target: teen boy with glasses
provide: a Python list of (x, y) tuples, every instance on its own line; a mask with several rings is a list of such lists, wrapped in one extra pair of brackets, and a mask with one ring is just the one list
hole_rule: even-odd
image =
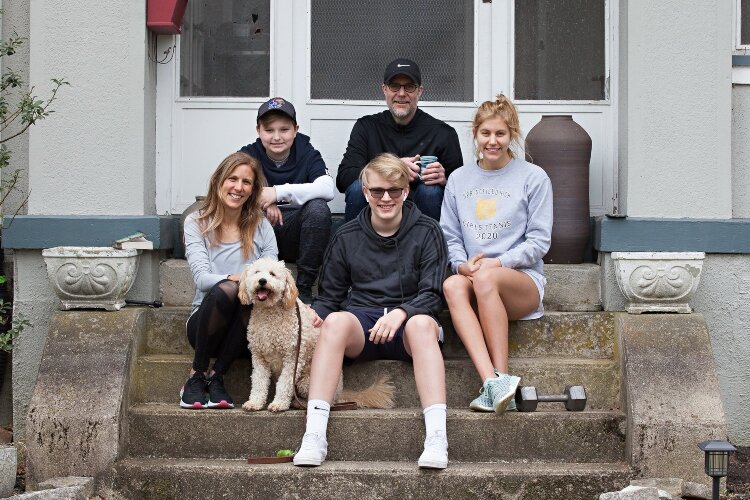
[(343, 225), (334, 236), (326, 252), (320, 274), (319, 293), (312, 306), (317, 315), (315, 326), (323, 325), (311, 365), (306, 431), (300, 448), (294, 457), (294, 464), (300, 466), (318, 466), (325, 460), (327, 453), (327, 426), (329, 413), (340, 377), (343, 362), (350, 363), (380, 359), (411, 360), (426, 427), (424, 449), (418, 461), (419, 467), (443, 469), (447, 467), (445, 370), (440, 347), (442, 330), (436, 318), (442, 308), (441, 288), (447, 266), (447, 246), (438, 223), (425, 215), (407, 198), (409, 191), (409, 167), (393, 154), (383, 154), (372, 160), (360, 173), (361, 189), (367, 205), (355, 219)]
[[(400, 58), (389, 63), (385, 70), (382, 87), (388, 110), (359, 118), (353, 127), (345, 154), (339, 166), (336, 181), (338, 190), (345, 194), (345, 217), (347, 221), (354, 219), (366, 203), (358, 177), (364, 165), (381, 153), (388, 152), (400, 157), (409, 167), (410, 199), (414, 201), (421, 211), (435, 220), (439, 220), (445, 183), (450, 173), (462, 165), (463, 161), (457, 133), (451, 126), (418, 109), (418, 102), (423, 92), (421, 73), (416, 63), (408, 59)], [(427, 155), (437, 157), (438, 161), (430, 164), (420, 177), (419, 157)]]

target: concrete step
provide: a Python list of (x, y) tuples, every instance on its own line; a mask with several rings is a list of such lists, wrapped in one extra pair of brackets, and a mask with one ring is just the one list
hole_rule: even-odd
[[(567, 412), (563, 410), (529, 413), (509, 412), (501, 416), (493, 413), (479, 413), (466, 409), (450, 409), (447, 423), (451, 459), (462, 462), (489, 462), (526, 460), (558, 462), (615, 462), (624, 460), (625, 432), (624, 414), (618, 412)], [(130, 456), (145, 456), (167, 458), (211, 458), (234, 459), (250, 456), (268, 456), (283, 448), (296, 449), (305, 430), (305, 412), (297, 409), (275, 415), (267, 411), (248, 413), (241, 409), (196, 411), (180, 409), (177, 405), (146, 404), (132, 407), (129, 414), (128, 452)], [(421, 451), (424, 439), (424, 425), (421, 411), (417, 409), (361, 410), (333, 412), (329, 424), (329, 459), (337, 461), (415, 461)], [(387, 444), (378, 436), (388, 434)], [(185, 429), (189, 429), (190, 438), (186, 440)]]
[[(586, 387), (588, 399), (587, 408), (593, 410), (618, 410), (620, 406), (620, 386), (619, 369), (617, 361), (602, 359), (558, 358), (510, 358), (510, 371), (522, 377), (522, 385), (535, 385), (542, 394), (560, 394), (566, 384), (581, 384)], [(177, 403), (179, 389), (186, 379), (192, 360), (192, 355), (184, 354), (141, 355), (137, 361), (130, 394), (132, 403)], [(411, 364), (403, 362), (382, 360), (346, 367), (344, 371), (345, 387), (355, 389), (367, 387), (378, 374), (388, 373), (396, 386), (396, 406), (402, 408), (419, 408), (419, 402)], [(452, 408), (466, 408), (469, 402), (477, 395), (481, 383), (469, 358), (446, 359), (446, 384), (448, 405)], [(246, 401), (250, 388), (250, 359), (240, 359), (235, 362), (225, 378), (227, 389), (239, 403)]]
[[(548, 283), (545, 291), (544, 304), (545, 309), (549, 311), (601, 311), (600, 266), (596, 264), (547, 264), (545, 268), (545, 273)], [(160, 268), (160, 286), (161, 300), (167, 305), (191, 305), (194, 295), (194, 284), (187, 263), (184, 259), (172, 259), (162, 262)], [(294, 264), (288, 264), (291, 269), (295, 270)]]
[[(538, 320), (511, 322), (509, 336), (510, 357), (577, 357), (591, 359), (611, 359), (614, 355), (614, 314), (607, 312), (550, 312)], [(185, 325), (190, 312), (190, 307), (166, 307), (158, 309), (151, 309), (147, 324), (147, 336), (143, 352), (149, 354), (192, 354), (193, 351), (186, 338)], [(446, 310), (441, 316), (440, 320), (444, 327), (446, 340), (443, 354), (447, 357), (467, 356), (463, 346), (453, 328), (449, 315)]]
[(272, 465), (249, 465), (244, 460), (154, 459), (135, 457), (118, 461), (115, 468), (114, 485), (119, 494), (128, 499), (160, 499), (203, 500), (207, 498), (292, 499), (327, 498), (331, 499), (436, 498), (464, 499), (485, 498), (524, 500), (589, 500), (606, 491), (618, 490), (628, 484), (629, 468), (621, 463), (585, 464), (555, 463), (452, 463), (443, 471), (419, 470), (415, 462), (344, 462), (328, 461), (318, 468), (298, 468), (288, 463)]

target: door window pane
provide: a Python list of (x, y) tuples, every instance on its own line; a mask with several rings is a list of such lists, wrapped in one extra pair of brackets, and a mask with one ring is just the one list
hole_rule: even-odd
[(520, 100), (605, 100), (605, 0), (515, 0), (515, 98)]
[(180, 68), (180, 96), (245, 97), (268, 97), (270, 92), (270, 0), (189, 0), (181, 37)]
[(740, 39), (742, 45), (750, 45), (750, 0), (741, 0), (740, 11), (741, 11), (740, 32)]
[(428, 2), (411, 0), (382, 0), (375, 2), (343, 3), (339, 0), (311, 0), (311, 96), (315, 99), (368, 100), (382, 100), (383, 96), (380, 86), (386, 64), (397, 57), (411, 58), (419, 65), (425, 90), (421, 100), (465, 102), (473, 100), (474, 49), (473, 36), (474, 31), (473, 2), (466, 0), (432, 0)]

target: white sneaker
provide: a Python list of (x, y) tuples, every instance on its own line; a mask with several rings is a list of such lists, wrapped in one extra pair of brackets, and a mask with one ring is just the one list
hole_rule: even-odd
[(445, 432), (438, 431), (433, 434), (426, 437), (424, 445), (424, 450), (418, 461), (418, 465), (420, 468), (443, 469), (447, 468), (448, 462), (448, 444)]
[(296, 466), (320, 466), (325, 459), (327, 454), (327, 441), (323, 436), (317, 433), (307, 432), (303, 435), (303, 439), (299, 449), (294, 456), (293, 463)]

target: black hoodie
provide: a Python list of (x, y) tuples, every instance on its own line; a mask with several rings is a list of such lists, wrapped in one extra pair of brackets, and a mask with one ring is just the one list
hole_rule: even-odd
[(359, 118), (353, 127), (346, 151), (337, 172), (336, 183), (338, 190), (343, 193), (358, 176), (363, 167), (376, 156), (386, 152), (394, 154), (399, 157), (412, 157), (416, 155), (435, 155), (446, 171), (446, 178), (455, 170), (464, 164), (457, 133), (451, 126), (418, 109), (414, 117), (406, 126), (397, 124), (389, 110)]
[(318, 289), (319, 293), (312, 306), (322, 319), (330, 313), (350, 308), (402, 308), (407, 314), (407, 319), (418, 314), (427, 314), (436, 318), (443, 308), (442, 287), (447, 267), (447, 247), (439, 224), (428, 216), (423, 215), (412, 201), (405, 201), (403, 205), (403, 216), (399, 230), (394, 236), (384, 237), (377, 234), (371, 225), (371, 210), (369, 206), (360, 212), (357, 218), (345, 224), (337, 231), (327, 249), (321, 269)]
[(286, 184), (300, 184), (311, 183), (317, 178), (327, 174), (326, 166), (319, 152), (311, 145), (309, 136), (297, 132), (288, 158), (285, 164), (278, 168), (268, 156), (259, 137), (254, 143), (242, 147), (240, 151), (246, 153), (260, 161), (269, 187)]

